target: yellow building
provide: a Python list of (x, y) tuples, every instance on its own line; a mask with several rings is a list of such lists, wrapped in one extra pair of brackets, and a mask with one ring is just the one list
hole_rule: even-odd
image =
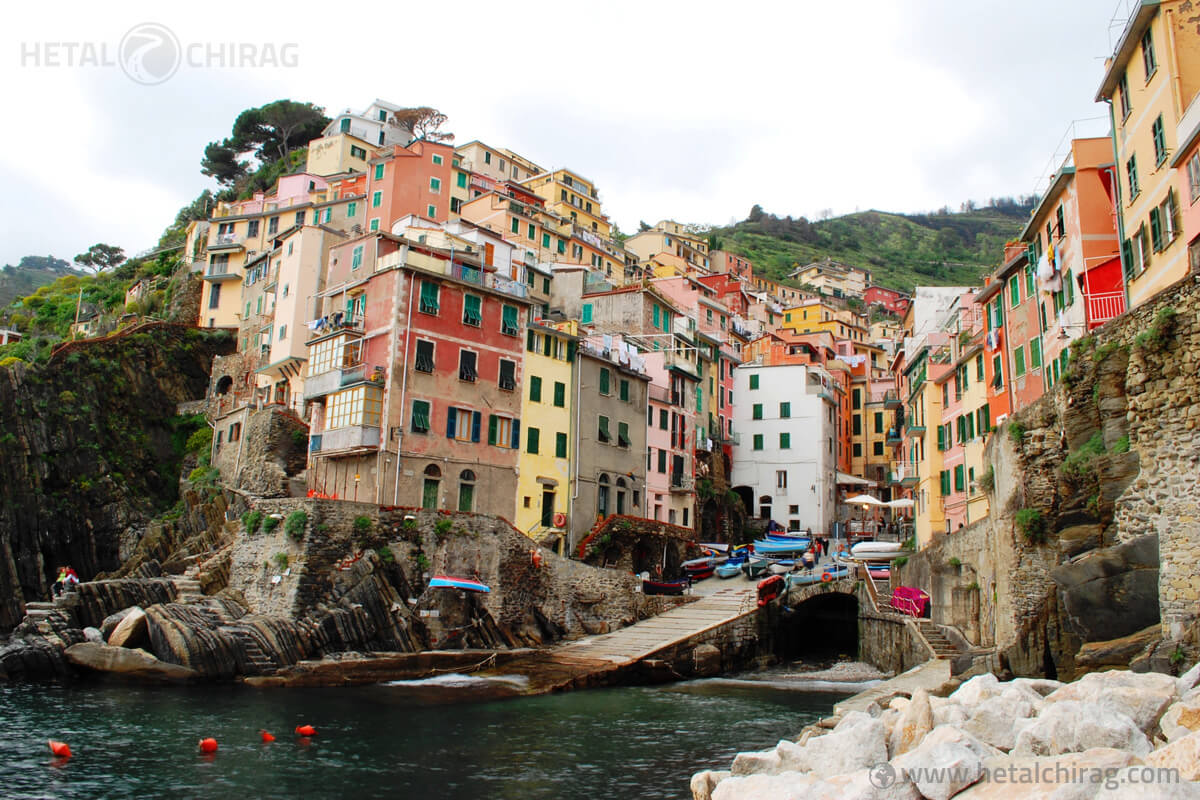
[(784, 309), (783, 320), (780, 326), (798, 333), (806, 333), (828, 331), (837, 339), (846, 339), (856, 343), (863, 343), (868, 340), (867, 325), (865, 318), (848, 309), (840, 307), (817, 298), (808, 298), (797, 305)]
[(347, 133), (341, 133), (312, 140), (308, 146), (306, 170), (310, 174), (326, 176), (355, 172), (366, 172), (369, 160), (374, 154), (374, 147), (364, 140)]
[(544, 199), (546, 208), (559, 216), (567, 218), (580, 227), (607, 239), (611, 234), (611, 223), (603, 213), (597, 190), (593, 182), (567, 169), (537, 174), (522, 182), (524, 186)]
[(709, 272), (710, 268), (707, 239), (696, 233), (689, 231), (688, 226), (669, 220), (659, 221), (652, 229), (639, 232), (627, 238), (624, 243), (626, 249), (637, 256), (640, 261), (647, 262), (658, 257), (661, 263), (669, 264), (678, 263), (683, 267), (676, 274), (685, 274), (689, 271)]
[(518, 460), (518, 483), (515, 526), (532, 538), (540, 540), (550, 531), (564, 531), (572, 492), (571, 483), (574, 434), (575, 359), (570, 357), (579, 340), (576, 322), (569, 321), (553, 326), (531, 322), (527, 333), (522, 404), (525, 440)]
[(839, 298), (848, 297), (862, 297), (871, 279), (870, 271), (827, 259), (794, 269), (787, 277), (824, 294)]
[(991, 413), (988, 404), (988, 392), (983, 359), (984, 355), (982, 345), (976, 344), (968, 350), (960, 362), (960, 369), (970, 374), (971, 380), (966, 381), (962, 404), (967, 413), (974, 414), (975, 426), (972, 433), (976, 434), (969, 438), (964, 445), (967, 480), (967, 504), (965, 524), (971, 524), (989, 515), (988, 493), (982, 487), (981, 482), (989, 466), (985, 458), (984, 450), (992, 425)]
[[(462, 168), (471, 173), (483, 176), (494, 183), (509, 180), (521, 182), (545, 171), (533, 162), (508, 149), (492, 147), (477, 140), (455, 147), (455, 152)], [(482, 191), (490, 190), (492, 186), (485, 186)]]
[(1104, 77), (1095, 100), (1109, 102), (1119, 177), (1118, 203), (1122, 257), (1130, 309), (1144, 303), (1153, 295), (1185, 277), (1188, 271), (1187, 246), (1182, 240), (1176, 170), (1167, 163), (1178, 145), (1176, 138), (1178, 124), (1200, 88), (1200, 32), (1196, 27), (1192, 0), (1140, 0), (1128, 21), (1114, 53), (1106, 60)]
[(892, 483), (910, 492), (914, 502), (914, 522), (918, 548), (927, 547), (935, 534), (945, 531), (945, 514), (941, 496), (939, 477), (943, 468), (942, 452), (929, 444), (928, 430), (936, 430), (942, 423), (942, 393), (935, 380), (951, 368), (949, 364), (936, 364), (931, 360), (929, 348), (923, 345), (907, 360), (903, 374), (901, 398), (905, 401), (903, 428), (900, 432), (900, 459), (893, 463)]

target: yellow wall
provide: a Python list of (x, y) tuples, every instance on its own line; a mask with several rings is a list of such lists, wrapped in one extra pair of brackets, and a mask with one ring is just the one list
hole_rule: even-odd
[[(571, 460), (573, 456), (573, 363), (566, 361), (567, 338), (539, 325), (534, 330), (539, 337), (552, 336), (560, 342), (561, 357), (546, 356), (539, 345), (537, 352), (526, 350), (522, 378), (517, 385), (522, 393), (522, 439), (518, 465), (519, 469), (515, 525), (520, 530), (527, 533), (541, 526), (541, 508), (545, 484), (539, 483), (538, 478), (555, 480), (554, 512), (565, 514), (569, 511)], [(565, 433), (567, 437), (567, 458), (555, 457), (556, 433)], [(554, 406), (554, 382), (561, 382), (566, 386), (564, 407)], [(529, 430), (535, 427), (539, 433), (538, 454), (529, 453)], [(541, 379), (540, 401), (531, 400), (531, 385), (535, 376)]]
[[(309, 142), (306, 171), (312, 174), (324, 176), (354, 171), (359, 172), (366, 172), (369, 159), (373, 151), (373, 147), (363, 140), (348, 134), (338, 134), (333, 136), (325, 137)], [(352, 153), (352, 148), (365, 151), (365, 158)]]
[[(981, 519), (989, 514), (989, 505), (986, 491), (979, 485), (988, 467), (984, 454), (987, 437), (978, 435), (964, 444), (964, 461), (968, 481), (967, 504), (967, 520), (968, 524)], [(963, 409), (973, 413), (987, 402), (987, 382), (978, 380), (975, 359), (971, 358), (966, 365), (971, 374), (963, 398)], [(970, 480), (973, 471), (975, 488), (971, 489)], [(994, 411), (990, 416), (994, 424)], [(985, 358), (990, 357), (984, 353)]]
[[(940, 387), (927, 379), (909, 406), (921, 408), (917, 416), (926, 428), (925, 434), (913, 434), (924, 438), (924, 459), (918, 459), (919, 484), (914, 488), (914, 497), (918, 498), (915, 511), (915, 528), (919, 549), (931, 543), (935, 532), (940, 533), (945, 530), (945, 517), (941, 500), (939, 480), (942, 467), (942, 454), (936, 447), (936, 429), (943, 423)], [(904, 440), (906, 448), (912, 440), (911, 435)], [(928, 434), (932, 429), (935, 433), (933, 437)]]

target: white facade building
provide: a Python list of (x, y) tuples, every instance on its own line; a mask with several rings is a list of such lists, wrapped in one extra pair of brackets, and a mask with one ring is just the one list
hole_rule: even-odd
[(324, 130), (322, 136), (327, 137), (343, 134), (349, 134), (362, 140), (373, 146), (407, 145), (412, 139), (412, 131), (395, 123), (392, 119), (392, 114), (403, 107), (377, 99), (362, 112), (357, 114), (347, 109), (336, 115)]
[(835, 517), (837, 406), (834, 384), (826, 370), (816, 365), (765, 365), (750, 363), (735, 368), (733, 428), (738, 439), (734, 446), (731, 485), (739, 493), (751, 516), (773, 519), (789, 530), (811, 530), (815, 533), (831, 533)]

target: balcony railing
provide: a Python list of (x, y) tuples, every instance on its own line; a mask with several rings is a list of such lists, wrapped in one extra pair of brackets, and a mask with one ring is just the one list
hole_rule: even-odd
[(484, 273), (482, 269), (465, 264), (453, 263), (451, 270), (451, 277), (466, 282), (475, 284), (480, 286), (484, 285)]
[(898, 444), (902, 439), (899, 429), (891, 428), (887, 430), (886, 439), (886, 444)]
[(380, 440), (380, 428), (376, 426), (359, 425), (339, 428), (323, 431), (318, 437), (310, 437), (310, 451), (315, 452), (331, 452), (362, 448), (369, 448), (378, 447)]
[(1087, 317), (1090, 326), (1094, 327), (1123, 314), (1125, 310), (1125, 298), (1123, 292), (1107, 292), (1087, 295)]
[(892, 468), (889, 477), (890, 483), (905, 486), (912, 486), (917, 484), (919, 480), (918, 476), (917, 463), (909, 461), (891, 461)]
[(886, 390), (884, 397), (884, 403), (886, 408), (899, 408), (903, 405), (896, 390)]
[(526, 298), (528, 295), (528, 288), (525, 284), (518, 282), (499, 276), (492, 276), (491, 281), (491, 288), (495, 289), (496, 291), (520, 298)]
[(671, 475), (670, 490), (673, 492), (686, 492), (693, 490), (694, 481), (693, 476), (677, 472), (673, 472)]

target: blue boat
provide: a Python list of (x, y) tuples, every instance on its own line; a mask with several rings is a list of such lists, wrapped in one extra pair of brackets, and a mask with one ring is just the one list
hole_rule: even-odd
[(473, 579), (439, 575), (433, 577), (430, 581), (429, 588), (454, 588), (485, 593), (490, 592), (490, 588), (481, 582)]
[(763, 540), (756, 540), (754, 543), (755, 552), (761, 554), (769, 554), (800, 553), (808, 549), (811, 542), (807, 539), (795, 539), (787, 541)]
[(786, 576), (789, 587), (796, 586), (804, 586), (830, 581), (847, 577), (849, 571), (845, 565), (829, 565), (820, 571), (793, 573)]
[(735, 577), (742, 573), (742, 564), (746, 562), (744, 560), (735, 562), (731, 560), (718, 566), (714, 570), (717, 577), (724, 579)]

